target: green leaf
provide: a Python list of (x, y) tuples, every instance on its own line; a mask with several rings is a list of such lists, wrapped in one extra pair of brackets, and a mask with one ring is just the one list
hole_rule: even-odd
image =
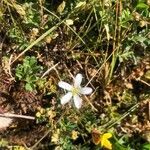
[(81, 2), (77, 3), (77, 4), (75, 8), (80, 8), (86, 5), (86, 1)]
[(148, 9), (150, 7), (144, 3), (138, 3), (136, 7), (138, 9)]
[(113, 145), (113, 150), (128, 150), (128, 148), (126, 148), (122, 145), (117, 142), (116, 141)]
[(26, 83), (25, 88), (25, 89), (29, 91), (33, 91), (33, 89), (32, 84), (28, 83)]
[(143, 144), (142, 149), (143, 150), (150, 150), (150, 143), (145, 143), (147, 144)]

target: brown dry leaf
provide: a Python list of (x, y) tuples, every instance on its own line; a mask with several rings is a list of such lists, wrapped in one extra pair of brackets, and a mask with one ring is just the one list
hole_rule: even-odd
[(125, 84), (126, 88), (131, 89), (133, 89), (133, 85), (131, 83), (127, 82), (125, 82)]

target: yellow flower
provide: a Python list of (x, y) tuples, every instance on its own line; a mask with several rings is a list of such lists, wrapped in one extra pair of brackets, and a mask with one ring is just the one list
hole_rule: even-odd
[(78, 132), (74, 130), (72, 132), (72, 136), (71, 136), (73, 140), (76, 140), (78, 137)]
[(51, 142), (57, 144), (59, 140), (60, 132), (60, 130), (58, 128), (55, 132), (54, 130), (54, 134), (53, 132), (51, 139)]
[(100, 142), (101, 146), (106, 148), (110, 150), (112, 150), (112, 145), (110, 141), (108, 139), (112, 137), (112, 134), (110, 133), (107, 133), (103, 134), (100, 138)]
[(112, 135), (111, 133), (104, 133), (102, 136), (98, 130), (94, 129), (92, 132), (92, 140), (95, 145), (99, 145), (100, 143), (101, 147), (102, 147), (106, 148), (110, 150), (112, 150), (112, 145), (110, 141), (109, 140), (110, 137), (111, 139)]
[(41, 113), (39, 112), (37, 112), (36, 115), (37, 118), (41, 117)]

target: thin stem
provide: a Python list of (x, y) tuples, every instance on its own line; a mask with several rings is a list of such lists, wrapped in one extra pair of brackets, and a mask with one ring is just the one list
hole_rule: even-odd
[(56, 68), (57, 65), (58, 67), (59, 62), (53, 66), (46, 71), (41, 77), (42, 78), (46, 76), (51, 70)]
[(4, 114), (0, 113), (0, 117), (14, 118), (19, 118), (26, 119), (35, 120), (35, 117), (31, 116), (21, 115), (8, 113), (2, 113)]

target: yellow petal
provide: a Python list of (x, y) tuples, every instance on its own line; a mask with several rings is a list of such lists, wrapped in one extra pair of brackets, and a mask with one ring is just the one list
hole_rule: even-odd
[(106, 133), (102, 135), (101, 140), (101, 146), (111, 150), (112, 149), (112, 145), (108, 139), (112, 137), (112, 134), (110, 133)]
[(110, 133), (107, 133), (103, 134), (103, 137), (104, 139), (108, 139), (112, 137), (112, 134)]
[(112, 150), (112, 145), (110, 141), (106, 140), (103, 142), (103, 147), (108, 148), (106, 149)]
[(74, 130), (72, 130), (72, 135), (71, 136), (73, 140), (76, 140), (78, 137), (78, 132)]

